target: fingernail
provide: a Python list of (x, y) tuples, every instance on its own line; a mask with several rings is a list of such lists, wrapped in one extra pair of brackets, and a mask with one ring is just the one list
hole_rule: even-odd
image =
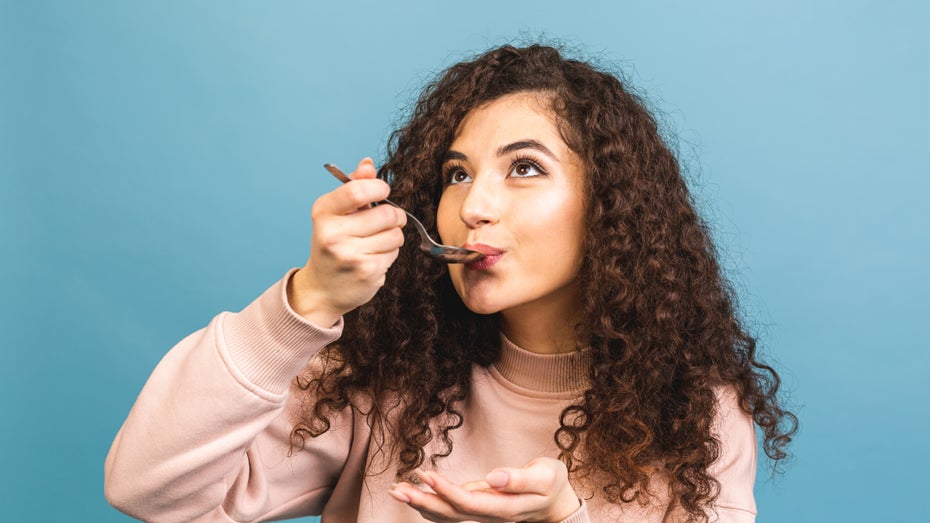
[(426, 472), (420, 469), (416, 469), (415, 472), (422, 482), (426, 484), (431, 487), (435, 487), (435, 480)]
[(389, 490), (388, 493), (390, 495), (395, 499), (403, 503), (410, 503), (410, 498), (406, 495), (400, 492), (393, 490)]
[(495, 470), (490, 473), (486, 476), (486, 480), (489, 486), (496, 488), (505, 487), (509, 480), (509, 475), (506, 471)]

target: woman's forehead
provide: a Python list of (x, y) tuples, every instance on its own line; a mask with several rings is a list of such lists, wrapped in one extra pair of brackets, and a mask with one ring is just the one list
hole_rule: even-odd
[(518, 141), (535, 141), (556, 152), (567, 147), (563, 139), (554, 114), (548, 101), (541, 97), (539, 93), (526, 93), (522, 92), (504, 96), (479, 106), (467, 113), (457, 128), (449, 149), (460, 153), (469, 154), (465, 149), (496, 150)]

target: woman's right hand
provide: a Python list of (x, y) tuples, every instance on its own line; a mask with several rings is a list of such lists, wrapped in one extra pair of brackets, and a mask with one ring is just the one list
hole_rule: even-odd
[(376, 178), (376, 170), (371, 159), (367, 158), (359, 163), (356, 169), (350, 176), (353, 180), (318, 198), (312, 208), (311, 214), (313, 223), (310, 256), (305, 266), (295, 273), (288, 284), (288, 299), (292, 308), (307, 320), (322, 327), (330, 327), (344, 314), (369, 301), (384, 284), (386, 272), (397, 257), (404, 240), (402, 228), (406, 223), (406, 214), (401, 210), (390, 205), (368, 206), (389, 196), (390, 188), (386, 182)]

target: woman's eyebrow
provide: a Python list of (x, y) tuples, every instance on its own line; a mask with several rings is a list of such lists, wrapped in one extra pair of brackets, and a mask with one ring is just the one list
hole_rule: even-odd
[[(534, 149), (548, 156), (558, 163), (559, 161), (558, 157), (549, 149), (539, 141), (531, 139), (526, 139), (502, 146), (497, 151), (497, 155), (501, 157), (522, 149)], [(448, 150), (443, 157), (443, 163), (454, 160), (467, 161), (468, 157), (463, 153), (453, 150)]]
[(453, 160), (467, 161), (468, 157), (463, 153), (456, 151), (452, 150), (448, 150), (445, 154), (443, 158), (443, 163)]
[(504, 156), (520, 149), (534, 149), (548, 156), (555, 161), (559, 163), (559, 160), (554, 153), (539, 141), (531, 139), (525, 139), (506, 145), (500, 147), (497, 152), (497, 156)]

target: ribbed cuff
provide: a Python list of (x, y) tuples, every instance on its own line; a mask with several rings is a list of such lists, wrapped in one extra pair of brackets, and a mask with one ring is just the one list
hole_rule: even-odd
[(288, 304), (286, 290), (289, 279), (297, 269), (293, 269), (240, 312), (224, 315), (221, 332), (223, 339), (221, 345), (226, 351), (231, 363), (242, 376), (252, 384), (274, 395), (285, 393), (291, 382), (317, 352), (341, 336), (343, 325), (342, 317), (332, 328), (325, 329), (309, 322), (292, 310)]
[(567, 518), (561, 521), (560, 523), (591, 523), (586, 504), (584, 500), (580, 499), (581, 506), (579, 507), (577, 511)]

